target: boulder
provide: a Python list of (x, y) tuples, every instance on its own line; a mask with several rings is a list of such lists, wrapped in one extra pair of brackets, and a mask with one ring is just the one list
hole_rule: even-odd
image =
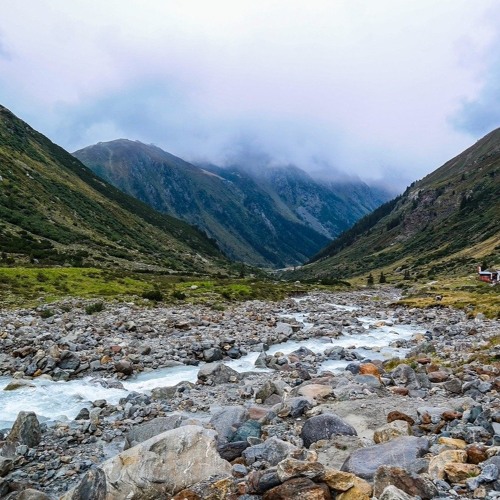
[(345, 422), (338, 416), (332, 413), (325, 413), (310, 418), (307, 420), (302, 429), (301, 434), (305, 447), (309, 448), (311, 444), (323, 439), (328, 439), (333, 435), (344, 435), (357, 436), (356, 430), (349, 424)]
[(33, 383), (27, 380), (23, 379), (13, 379), (5, 386), (3, 390), (6, 391), (11, 391), (15, 390), (28, 388), (32, 388), (36, 387)]
[(376, 377), (379, 381), (381, 380), (379, 368), (374, 364), (372, 363), (362, 363), (359, 368), (359, 374), (362, 375), (371, 375)]
[(77, 487), (66, 493), (60, 500), (86, 500), (90, 498), (97, 500), (121, 500), (125, 498), (145, 499), (167, 497), (171, 496), (188, 487), (217, 474), (231, 476), (231, 465), (219, 457), (216, 448), (216, 432), (197, 426), (185, 426), (165, 432), (121, 453), (101, 464), (100, 468), (88, 472)]
[(445, 468), (448, 464), (453, 463), (465, 463), (467, 459), (467, 455), (466, 451), (462, 450), (446, 450), (437, 455), (432, 457), (429, 464), (429, 473), (432, 478), (442, 480), (445, 478)]
[(171, 500), (215, 500), (229, 498), (235, 498), (237, 489), (234, 478), (223, 475), (218, 475), (216, 476), (211, 476), (210, 478), (197, 483), (181, 491), (174, 496)]
[(180, 426), (182, 422), (183, 418), (181, 415), (172, 415), (165, 417), (158, 417), (154, 419), (138, 425), (131, 428), (125, 438), (124, 450), (134, 446), (164, 432), (171, 430)]
[(231, 441), (246, 441), (250, 437), (260, 438), (261, 434), (261, 430), (262, 424), (255, 420), (248, 420), (240, 426), (236, 431), (234, 435), (232, 436)]
[(208, 363), (222, 360), (223, 358), (223, 354), (221, 349), (219, 348), (211, 348), (203, 350), (203, 355), (204, 361), (208, 362)]
[(230, 462), (241, 456), (243, 451), (250, 446), (248, 441), (235, 441), (233, 442), (227, 443), (219, 445), (218, 448), (219, 455), (224, 459)]
[(397, 466), (387, 466), (383, 465), (378, 468), (374, 477), (374, 496), (379, 497), (388, 486), (392, 485), (412, 496), (417, 496), (424, 500), (429, 500), (434, 498), (439, 494), (433, 482), (427, 474), (416, 474)]
[(209, 422), (214, 428), (217, 431), (219, 444), (224, 444), (232, 440), (236, 432), (237, 428), (241, 426), (248, 418), (248, 413), (246, 409), (241, 406), (228, 406), (230, 407), (225, 407), (216, 412), (211, 418)]
[(355, 476), (354, 476), (353, 480), (354, 484), (351, 488), (344, 492), (337, 494), (336, 500), (370, 500), (372, 497), (372, 492), (373, 488), (368, 482)]
[(250, 465), (257, 461), (266, 461), (272, 466), (276, 465), (283, 460), (288, 457), (289, 454), (297, 450), (297, 447), (288, 442), (282, 440), (275, 437), (271, 437), (262, 443), (246, 448), (242, 453), (242, 455), (248, 465)]
[(391, 371), (390, 375), (395, 385), (405, 387), (411, 390), (420, 388), (415, 372), (411, 367), (405, 364), (400, 364), (395, 368)]
[(332, 497), (328, 488), (325, 484), (317, 484), (307, 478), (296, 478), (288, 481), (267, 491), (263, 496), (263, 500), (331, 500)]
[(298, 395), (310, 399), (321, 400), (329, 397), (333, 397), (333, 388), (330, 386), (319, 384), (310, 384), (302, 386), (298, 390)]
[(15, 500), (51, 500), (54, 498), (41, 491), (32, 488), (28, 488), (21, 491), (15, 496)]
[(429, 447), (429, 441), (425, 438), (419, 438), (411, 436), (405, 436), (394, 439), (389, 442), (355, 450), (343, 464), (341, 470), (352, 473), (368, 481), (372, 480), (379, 466), (384, 465), (396, 465), (404, 468), (416, 459), (422, 456), (426, 453)]
[(277, 464), (277, 474), (281, 482), (284, 482), (290, 479), (301, 477), (306, 477), (311, 479), (315, 479), (323, 475), (325, 469), (323, 465), (318, 462), (312, 462), (299, 460), (292, 458), (288, 458)]
[(235, 382), (240, 379), (240, 374), (231, 368), (227, 366), (222, 363), (216, 363), (214, 364), (208, 364), (204, 366), (199, 370), (198, 375), (198, 382), (205, 384), (221, 384), (231, 382)]
[(412, 435), (412, 430), (410, 425), (406, 421), (400, 420), (396, 420), (377, 428), (374, 432), (374, 442), (378, 444), (381, 443), (386, 442), (398, 437)]
[(310, 409), (315, 405), (314, 401), (308, 398), (299, 396), (286, 399), (277, 409), (278, 416), (282, 418), (287, 417), (291, 417), (296, 418), (301, 416), (306, 411)]
[(126, 359), (123, 359), (114, 364), (115, 371), (123, 374), (127, 376), (132, 375), (134, 370), (132, 362)]
[(12, 469), (13, 465), (13, 461), (9, 458), (4, 457), (0, 456), (0, 477), (3, 477), (7, 475)]
[(412, 496), (397, 488), (396, 486), (390, 485), (384, 490), (378, 500), (418, 500), (418, 497)]
[(20, 411), (14, 424), (7, 437), (7, 442), (18, 445), (25, 445), (31, 448), (37, 446), (41, 440), (41, 430), (39, 422), (35, 413), (33, 412)]
[(454, 483), (464, 483), (468, 478), (479, 476), (481, 472), (481, 470), (479, 466), (475, 464), (463, 463), (458, 463), (452, 462), (447, 464), (444, 468), (444, 472), (449, 482)]

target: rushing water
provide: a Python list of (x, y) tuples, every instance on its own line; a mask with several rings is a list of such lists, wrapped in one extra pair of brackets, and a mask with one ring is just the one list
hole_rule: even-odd
[[(99, 399), (104, 399), (114, 405), (131, 391), (143, 392), (158, 387), (173, 386), (182, 381), (196, 382), (199, 367), (182, 365), (145, 372), (123, 382), (124, 389), (106, 388), (96, 382), (95, 378), (89, 377), (67, 382), (55, 382), (41, 378), (30, 381), (34, 386), (10, 391), (1, 390), (13, 379), (9, 377), (0, 377), (0, 429), (11, 427), (19, 411), (34, 411), (41, 420), (58, 420), (73, 419), (83, 407), (90, 406), (90, 402)], [(288, 354), (301, 347), (305, 347), (316, 353), (323, 353), (330, 347), (339, 346), (355, 351), (364, 357), (372, 359), (382, 359), (398, 356), (404, 356), (407, 350), (388, 346), (395, 340), (409, 339), (418, 329), (411, 325), (397, 325), (391, 326), (383, 325), (373, 326), (377, 319), (366, 317), (357, 317), (364, 327), (364, 331), (344, 334), (336, 338), (312, 338), (301, 341), (289, 341), (271, 346), (267, 354), (281, 353)], [(269, 371), (253, 366), (260, 353), (251, 352), (237, 360), (230, 360), (226, 364), (238, 372), (255, 371)], [(338, 371), (343, 370), (350, 361), (342, 360), (327, 360), (320, 365), (320, 370)], [(307, 313), (283, 314), (283, 317), (292, 318), (303, 324), (303, 330), (311, 329), (313, 325)], [(356, 307), (331, 304), (332, 307), (348, 311), (356, 311)]]

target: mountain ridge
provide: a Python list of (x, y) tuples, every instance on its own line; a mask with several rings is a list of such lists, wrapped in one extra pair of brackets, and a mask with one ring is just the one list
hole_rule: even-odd
[(147, 205), (123, 193), (97, 176), (69, 153), (35, 130), (4, 107), (0, 105), (0, 236), (4, 261), (29, 259), (48, 264), (61, 264), (82, 265), (86, 262), (103, 266), (120, 264), (126, 267), (160, 268), (175, 271), (207, 271), (218, 259), (221, 263), (225, 260), (214, 244), (198, 231), (181, 221), (154, 211)]
[(360, 275), (379, 268), (393, 271), (395, 265), (416, 275), (425, 271), (429, 277), (444, 272), (470, 272), (479, 259), (500, 263), (500, 128), (494, 130), (468, 148), (422, 179), (411, 184), (403, 194), (386, 203), (359, 221), (316, 255), (295, 275), (304, 277), (339, 276), (346, 277)]
[[(307, 178), (307, 182), (299, 181), (295, 175), (295, 186), (305, 191), (321, 193), (323, 213), (319, 207), (315, 213), (309, 213), (303, 207), (299, 210), (288, 202), (272, 180), (253, 174), (238, 166), (224, 167), (208, 164), (193, 165), (154, 146), (147, 145), (138, 141), (116, 140), (87, 147), (72, 153), (96, 173), (122, 190), (149, 204), (156, 209), (175, 216), (197, 226), (218, 242), (223, 251), (233, 259), (262, 267), (283, 267), (304, 262), (322, 248), (332, 237), (351, 225), (369, 209), (357, 202), (355, 210), (351, 208), (352, 197), (343, 200), (330, 189), (315, 183), (305, 172), (299, 171)], [(368, 204), (376, 205), (382, 202), (374, 197)], [(287, 171), (288, 180), (294, 177)], [(327, 210), (329, 203), (333, 208)]]

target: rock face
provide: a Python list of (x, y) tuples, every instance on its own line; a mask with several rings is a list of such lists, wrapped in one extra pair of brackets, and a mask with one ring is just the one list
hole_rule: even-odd
[(102, 464), (99, 470), (88, 472), (77, 488), (64, 495), (62, 500), (84, 500), (91, 499), (121, 500), (125, 498), (148, 499), (174, 494), (191, 485), (218, 473), (231, 473), (231, 468), (228, 462), (220, 458), (216, 450), (216, 432), (197, 426), (186, 426), (165, 432), (123, 452)]
[(40, 443), (41, 437), (41, 429), (36, 414), (33, 412), (20, 411), (14, 424), (7, 438), (7, 442), (19, 445), (25, 445), (31, 448), (36, 446)]
[(304, 446), (308, 448), (311, 444), (323, 439), (328, 439), (333, 435), (344, 435), (357, 436), (356, 430), (350, 425), (345, 422), (339, 417), (332, 413), (326, 413), (324, 414), (318, 415), (307, 420), (302, 429), (301, 436), (304, 442)]
[(364, 479), (371, 481), (380, 465), (392, 465), (404, 467), (423, 455), (429, 449), (429, 444), (428, 439), (409, 436), (394, 439), (389, 442), (355, 450), (345, 462), (340, 470), (352, 473)]

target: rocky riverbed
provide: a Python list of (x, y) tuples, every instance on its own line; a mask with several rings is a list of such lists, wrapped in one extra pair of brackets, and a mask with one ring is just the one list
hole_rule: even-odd
[(36, 310), (4, 311), (0, 317), (0, 498), (21, 499), (119, 499), (130, 498), (223, 499), (315, 499), (500, 498), (500, 422), (499, 323), (441, 307), (424, 310), (399, 307), (397, 291), (388, 288), (333, 294), (319, 292), (277, 303), (255, 301), (229, 306), (223, 311), (186, 304), (171, 307), (147, 307), (126, 303), (109, 303), (104, 310), (88, 316), (83, 302), (69, 301), (52, 306), (49, 315), (42, 306)]

